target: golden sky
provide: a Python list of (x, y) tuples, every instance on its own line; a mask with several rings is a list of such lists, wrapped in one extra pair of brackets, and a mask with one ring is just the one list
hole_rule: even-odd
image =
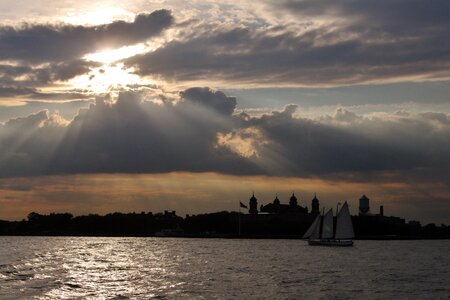
[[(62, 212), (70, 212), (76, 215), (93, 213), (106, 214), (114, 211), (127, 212), (160, 212), (166, 210), (176, 210), (178, 215), (237, 210), (239, 202), (247, 203), (253, 190), (258, 200), (258, 205), (271, 203), (277, 194), (282, 203), (287, 203), (293, 191), (299, 200), (299, 205), (311, 207), (311, 201), (316, 193), (322, 207), (333, 208), (338, 202), (348, 201), (352, 214), (357, 214), (358, 200), (364, 193), (370, 196), (371, 212), (378, 213), (379, 205), (384, 205), (386, 215), (400, 215), (411, 220), (421, 215), (423, 221), (445, 222), (445, 215), (436, 216), (432, 208), (425, 210), (415, 208), (417, 189), (413, 184), (399, 183), (367, 183), (295, 178), (256, 176), (234, 176), (215, 173), (176, 173), (158, 174), (108, 174), (53, 176), (4, 179), (0, 180), (1, 203), (0, 219), (19, 220), (26, 217), (29, 212), (36, 211), (41, 213)], [(432, 205), (444, 208), (441, 203), (432, 199), (442, 199), (449, 196), (445, 188), (429, 184), (422, 191)], [(410, 202), (405, 204), (404, 198), (409, 198)]]
[(450, 57), (448, 1), (419, 2), (401, 1), (268, 1), (182, 1), (178, 0), (100, 1), (45, 0), (39, 1), (0, 1), (0, 204), (0, 219), (21, 219), (32, 209), (40, 212), (69, 211), (76, 213), (153, 210), (177, 210), (183, 214), (235, 209), (236, 201), (245, 201), (253, 189), (266, 204), (278, 192), (285, 200), (292, 191), (298, 191), (306, 206), (315, 191), (326, 205), (345, 200), (350, 201), (354, 214), (357, 200), (364, 192), (372, 199), (374, 207), (384, 203), (387, 211), (409, 218), (448, 223), (450, 214), (448, 170), (450, 166)]

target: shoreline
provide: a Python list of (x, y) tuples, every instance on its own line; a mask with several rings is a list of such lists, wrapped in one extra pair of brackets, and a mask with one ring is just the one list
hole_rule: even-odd
[[(70, 234), (58, 233), (25, 234), (2, 234), (0, 237), (77, 237), (91, 237), (106, 238), (104, 237), (116, 238), (120, 237), (127, 238), (127, 237), (134, 238), (176, 238), (199, 239), (247, 239), (251, 240), (270, 239), (295, 240), (307, 240), (297, 235), (288, 235), (284, 236), (278, 235), (247, 235), (243, 234), (239, 235), (235, 234), (189, 234), (169, 235), (163, 236), (154, 234), (150, 235), (128, 234), (129, 235), (117, 234), (81, 234), (74, 233)], [(387, 241), (394, 240), (449, 240), (450, 236), (362, 236), (354, 238), (355, 241), (361, 240), (383, 240)]]

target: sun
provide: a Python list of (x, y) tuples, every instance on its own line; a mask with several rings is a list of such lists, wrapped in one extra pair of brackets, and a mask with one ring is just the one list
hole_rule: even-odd
[(83, 57), (83, 59), (103, 64), (102, 66), (93, 68), (89, 73), (75, 77), (68, 82), (73, 88), (87, 90), (93, 93), (104, 93), (119, 89), (127, 88), (125, 87), (138, 84), (155, 84), (147, 78), (142, 78), (135, 74), (135, 69), (131, 67), (127, 68), (121, 60), (152, 50), (152, 46), (142, 43), (133, 45), (126, 46), (116, 49), (110, 49), (88, 54)]
[(118, 61), (139, 54), (149, 51), (148, 46), (145, 45), (141, 43), (136, 45), (126, 46), (116, 49), (110, 49), (93, 53), (88, 54), (83, 57), (85, 60), (98, 62), (103, 63), (110, 63)]
[(143, 79), (134, 73), (134, 68), (125, 68), (122, 62), (114, 65), (105, 65), (99, 68), (95, 68), (88, 74), (78, 76), (69, 81), (69, 84), (73, 86), (73, 88), (78, 89), (88, 90), (93, 93), (99, 94), (108, 92), (119, 89), (125, 88), (130, 85), (143, 84), (148, 83), (148, 80)]

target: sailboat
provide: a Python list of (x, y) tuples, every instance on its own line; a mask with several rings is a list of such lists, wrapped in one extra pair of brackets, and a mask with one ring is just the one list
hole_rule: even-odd
[(318, 215), (303, 237), (304, 239), (308, 238), (309, 245), (338, 246), (352, 246), (353, 244), (354, 232), (350, 214), (347, 202), (345, 202), (337, 215), (336, 230), (334, 234), (333, 221), (333, 212), (331, 208), (324, 216)]

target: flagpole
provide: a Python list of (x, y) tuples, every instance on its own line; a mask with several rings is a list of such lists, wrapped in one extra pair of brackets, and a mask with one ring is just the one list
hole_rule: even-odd
[(239, 203), (239, 207), (238, 220), (238, 236), (242, 235), (241, 234), (241, 214), (240, 210), (241, 206), (241, 203)]

